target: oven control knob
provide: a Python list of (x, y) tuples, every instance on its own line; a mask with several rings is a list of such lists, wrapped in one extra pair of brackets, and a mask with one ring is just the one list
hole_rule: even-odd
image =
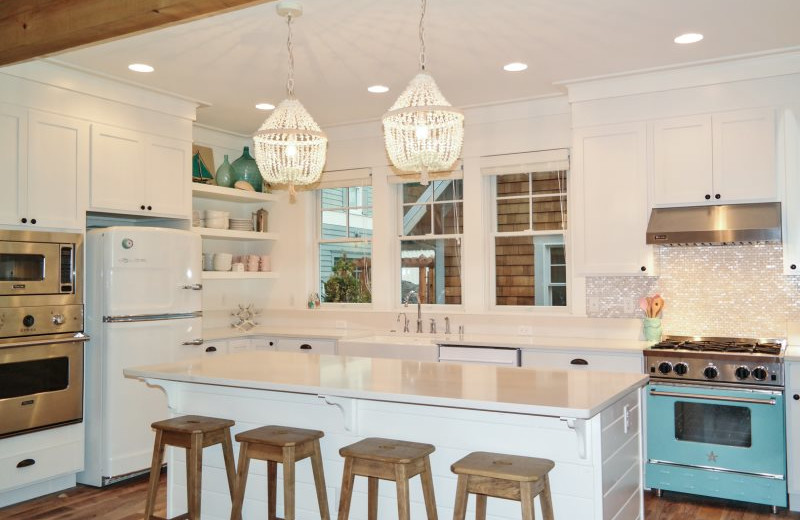
[(744, 380), (748, 378), (750, 374), (750, 370), (745, 366), (740, 366), (736, 368), (735, 373), (736, 378), (740, 380)]
[(754, 368), (752, 372), (753, 378), (759, 381), (763, 381), (767, 378), (768, 374), (768, 373), (765, 367), (761, 366)]
[(713, 379), (717, 378), (718, 374), (718, 370), (715, 366), (711, 365), (711, 366), (706, 367), (703, 372), (704, 376), (708, 379)]
[(35, 321), (34, 317), (31, 315), (26, 315), (23, 319), (23, 325), (26, 327), (31, 327), (34, 325)]
[(685, 375), (688, 371), (688, 364), (684, 362), (680, 362), (675, 365), (673, 370), (677, 375), (681, 376)]
[(65, 317), (61, 314), (54, 314), (52, 318), (52, 323), (55, 325), (63, 325), (65, 322)]
[(672, 364), (668, 362), (662, 362), (658, 364), (658, 369), (660, 373), (665, 375), (671, 372), (672, 370)]

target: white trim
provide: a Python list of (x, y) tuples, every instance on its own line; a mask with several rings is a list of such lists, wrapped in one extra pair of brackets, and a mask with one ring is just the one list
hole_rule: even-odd
[(565, 149), (546, 150), (482, 157), (480, 161), (481, 167), (481, 174), (485, 176), (491, 176), (511, 174), (569, 170), (569, 151)]

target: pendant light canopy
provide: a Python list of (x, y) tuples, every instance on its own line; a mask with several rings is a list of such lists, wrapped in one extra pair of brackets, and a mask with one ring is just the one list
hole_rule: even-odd
[(254, 143), (255, 159), (262, 176), (267, 183), (274, 184), (287, 185), (291, 196), (295, 195), (295, 186), (312, 184), (318, 181), (323, 169), (326, 157), (327, 137), (301, 103), (294, 95), (294, 62), (291, 27), (292, 19), (302, 14), (302, 7), (298, 2), (286, 0), (277, 3), (278, 14), (287, 18), (288, 32), (287, 44), (288, 58), (287, 98), (282, 101), (265, 121), (253, 137)]
[(461, 152), (464, 131), (463, 124), (463, 113), (450, 105), (441, 92), (432, 76), (425, 71), (424, 19), (427, 1), (421, 0), (421, 12), (419, 30), (420, 48), (420, 72), (414, 77), (383, 118), (385, 144), (388, 155), (393, 165), (399, 170), (420, 173), (420, 182), (424, 185), (428, 184), (428, 173), (451, 169)]

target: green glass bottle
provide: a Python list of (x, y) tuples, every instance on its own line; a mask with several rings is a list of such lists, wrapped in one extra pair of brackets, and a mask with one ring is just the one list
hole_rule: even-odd
[(216, 174), (216, 182), (218, 186), (225, 187), (232, 187), (235, 181), (235, 173), (231, 165), (228, 160), (228, 156), (229, 155), (225, 154), (223, 163), (218, 167)]
[(246, 181), (258, 192), (262, 192), (262, 178), (255, 160), (249, 153), (249, 146), (244, 146), (242, 155), (232, 163), (232, 167), (235, 173), (234, 179), (234, 183), (238, 181)]

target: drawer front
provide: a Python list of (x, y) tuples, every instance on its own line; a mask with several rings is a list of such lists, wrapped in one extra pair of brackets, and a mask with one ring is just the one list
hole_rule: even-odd
[(336, 341), (327, 339), (313, 339), (291, 338), (281, 338), (277, 346), (277, 351), (293, 351), (318, 354), (336, 354)]
[(10, 490), (51, 478), (81, 471), (83, 464), (83, 443), (79, 441), (74, 441), (66, 444), (33, 449), (0, 458), (0, 491)]
[(251, 339), (251, 343), (253, 350), (260, 351), (276, 351), (279, 341), (277, 338), (271, 337), (255, 337)]
[(255, 349), (252, 346), (251, 339), (247, 338), (240, 338), (238, 339), (232, 339), (228, 340), (227, 345), (227, 349), (228, 353), (234, 353), (247, 351)]
[(602, 354), (587, 352), (554, 352), (550, 351), (546, 352), (534, 350), (524, 350), (522, 354), (522, 366), (529, 368), (553, 368), (565, 370), (572, 369), (607, 371), (635, 373), (641, 373), (643, 369), (643, 356), (640, 352), (629, 354)]

